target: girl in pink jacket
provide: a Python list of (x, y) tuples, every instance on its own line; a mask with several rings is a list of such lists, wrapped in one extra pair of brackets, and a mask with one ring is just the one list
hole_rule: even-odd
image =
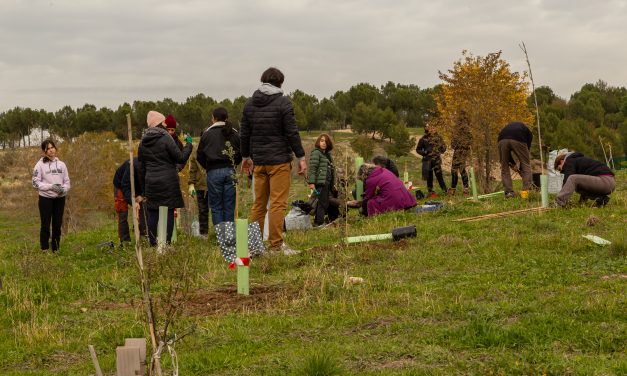
[[(65, 197), (70, 188), (70, 181), (66, 165), (56, 157), (56, 146), (53, 141), (48, 139), (42, 142), (41, 146), (44, 156), (38, 161), (33, 170), (32, 179), (33, 187), (37, 189), (39, 194), (39, 200), (38, 204), (41, 222), (40, 233), (40, 246), (42, 251), (47, 251), (50, 247), (51, 242), (52, 252), (56, 252), (59, 248), (62, 222), (65, 203)], [(52, 225), (52, 234), (49, 230)]]

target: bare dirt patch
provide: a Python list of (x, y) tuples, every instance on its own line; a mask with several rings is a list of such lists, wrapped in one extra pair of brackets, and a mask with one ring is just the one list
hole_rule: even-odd
[(193, 316), (204, 316), (229, 313), (238, 313), (264, 311), (273, 306), (276, 301), (280, 299), (284, 300), (286, 299), (297, 298), (297, 291), (282, 285), (266, 286), (252, 285), (248, 296), (238, 294), (236, 286), (229, 286), (214, 290), (197, 290), (189, 294), (183, 304), (183, 314)]

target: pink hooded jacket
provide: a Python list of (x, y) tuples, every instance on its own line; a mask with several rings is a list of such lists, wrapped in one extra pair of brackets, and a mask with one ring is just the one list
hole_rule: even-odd
[[(44, 161), (43, 156), (34, 167), (32, 177), (32, 184), (34, 188), (38, 189), (40, 197), (55, 198), (64, 196), (70, 190), (70, 181), (66, 165), (56, 157), (52, 160)], [(60, 194), (54, 191), (51, 187), (55, 184), (60, 184), (64, 191), (64, 193)]]

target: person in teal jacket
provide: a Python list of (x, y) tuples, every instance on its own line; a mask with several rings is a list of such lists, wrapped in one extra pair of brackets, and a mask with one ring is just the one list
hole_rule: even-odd
[(335, 178), (335, 169), (331, 153), (333, 147), (333, 143), (329, 135), (323, 133), (316, 139), (315, 148), (311, 153), (309, 159), (309, 168), (308, 179), (309, 187), (313, 190), (312, 194), (316, 195), (318, 200), (315, 209), (314, 226), (323, 226), (326, 214), (329, 224), (339, 217), (339, 211), (337, 207), (333, 205), (329, 205), (330, 199), (337, 197), (337, 191), (334, 184)]

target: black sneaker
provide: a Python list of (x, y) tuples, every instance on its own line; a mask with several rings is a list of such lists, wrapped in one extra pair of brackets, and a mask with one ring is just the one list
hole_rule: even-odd
[(604, 207), (608, 203), (610, 199), (609, 196), (605, 195), (597, 197), (593, 200), (595, 201), (595, 206), (598, 207)]

